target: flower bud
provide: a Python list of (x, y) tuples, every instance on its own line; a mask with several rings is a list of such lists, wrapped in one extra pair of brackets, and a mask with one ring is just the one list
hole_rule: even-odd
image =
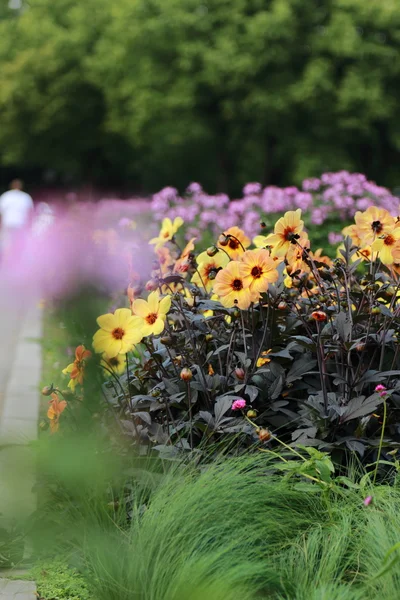
[(281, 301), (280, 303), (279, 301), (278, 307), (277, 305), (278, 310), (285, 310), (287, 307), (287, 303), (283, 301)]
[(215, 246), (210, 246), (207, 250), (207, 255), (211, 257), (215, 256), (219, 251), (217, 247)]
[(217, 274), (217, 269), (210, 269), (210, 271), (208, 273), (208, 279), (210, 280), (214, 280), (216, 278)]
[(42, 388), (41, 393), (41, 394), (45, 396), (49, 396), (54, 392), (54, 388), (52, 383), (50, 386), (46, 386)]
[(257, 416), (257, 414), (255, 410), (249, 410), (247, 413), (247, 417), (250, 419), (258, 417)]
[(232, 312), (232, 313), (235, 318), (239, 318), (241, 313), (239, 309), (235, 307), (233, 311)]
[(188, 382), (192, 379), (193, 375), (192, 371), (188, 368), (186, 367), (182, 369), (180, 373), (180, 378), (184, 381)]
[(160, 338), (160, 341), (163, 345), (167, 346), (169, 346), (173, 345), (174, 341), (172, 337), (170, 336), (164, 336)]
[(218, 242), (222, 247), (227, 246), (229, 241), (229, 237), (224, 234), (221, 234), (219, 237)]
[(244, 380), (245, 378), (245, 372), (243, 368), (239, 367), (238, 366), (235, 370), (235, 374), (238, 379), (240, 380)]
[(207, 334), (205, 337), (206, 342), (208, 342), (212, 340), (213, 340), (213, 334)]
[(271, 434), (269, 430), (264, 428), (259, 428), (261, 429), (257, 429), (256, 432), (261, 442), (266, 442), (270, 440), (271, 438)]
[(318, 311), (313, 311), (311, 314), (311, 318), (318, 322), (323, 322), (327, 320), (327, 315), (325, 312), (316, 310)]

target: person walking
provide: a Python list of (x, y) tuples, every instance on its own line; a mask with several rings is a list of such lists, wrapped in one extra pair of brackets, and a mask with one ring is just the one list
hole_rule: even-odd
[(14, 179), (10, 184), (10, 189), (0, 196), (1, 241), (1, 254), (4, 256), (23, 231), (31, 222), (34, 206), (33, 201), (30, 195), (23, 191), (23, 182), (18, 179)]

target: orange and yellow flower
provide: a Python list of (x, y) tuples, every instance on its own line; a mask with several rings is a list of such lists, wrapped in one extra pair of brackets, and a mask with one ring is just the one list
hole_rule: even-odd
[(371, 250), (374, 252), (379, 253), (379, 258), (384, 265), (391, 265), (400, 259), (400, 228), (396, 228), (391, 231), (381, 236), (374, 241), (371, 246)]
[(304, 223), (301, 219), (301, 208), (294, 211), (288, 211), (276, 222), (274, 229), (274, 233), (267, 236), (266, 239), (267, 244), (272, 246), (272, 256), (285, 256), (292, 245), (299, 244), (303, 246), (308, 240), (307, 234), (303, 231)]
[(214, 288), (215, 293), (218, 294), (220, 300), (223, 305), (228, 308), (236, 306), (241, 309), (245, 310), (249, 307), (254, 297), (250, 290), (250, 279), (246, 278), (247, 272), (245, 269), (244, 264), (238, 261), (231, 261), (226, 267), (218, 272), (215, 279)]
[(372, 244), (378, 237), (390, 233), (395, 227), (395, 218), (385, 209), (372, 206), (363, 212), (358, 211), (355, 215), (355, 221), (357, 228), (359, 237), (361, 241), (361, 245), (366, 246)]
[(49, 403), (49, 407), (47, 412), (47, 416), (50, 421), (50, 430), (52, 434), (57, 432), (59, 428), (59, 422), (60, 416), (67, 406), (67, 402), (64, 400), (60, 400), (56, 393), (51, 393), (51, 400)]
[(156, 252), (160, 268), (161, 274), (165, 274), (169, 271), (173, 264), (173, 259), (170, 252), (169, 248), (164, 246), (155, 248), (155, 252)]
[(266, 292), (270, 283), (275, 283), (278, 279), (279, 275), (276, 267), (276, 263), (271, 256), (269, 251), (262, 249), (255, 250), (249, 250), (242, 254), (241, 261), (243, 266), (244, 280), (250, 282), (250, 291), (258, 298), (261, 292)]
[(75, 358), (74, 362), (70, 364), (64, 369), (62, 371), (63, 374), (69, 374), (70, 378), (68, 385), (69, 388), (74, 392), (77, 385), (83, 385), (84, 372), (86, 364), (87, 359), (91, 357), (92, 353), (86, 349), (84, 345), (81, 345), (76, 348), (75, 353)]
[(272, 350), (270, 349), (266, 351), (264, 351), (262, 352), (256, 363), (256, 367), (259, 368), (271, 362), (271, 360), (268, 355), (270, 354)]
[(198, 266), (197, 271), (193, 276), (191, 281), (199, 287), (204, 287), (208, 293), (212, 291), (216, 276), (219, 270), (227, 265), (229, 261), (229, 258), (226, 253), (222, 251), (218, 251), (214, 256), (210, 257), (205, 250), (205, 252), (200, 253), (196, 260)]
[(250, 240), (245, 234), (243, 230), (236, 226), (234, 226), (224, 231), (221, 237), (223, 241), (220, 239), (218, 243), (218, 247), (223, 248), (233, 261), (239, 258), (241, 254), (243, 254), (246, 248), (250, 247)]
[[(96, 353), (104, 353), (111, 358), (121, 354), (125, 354), (131, 350), (135, 344), (139, 343), (144, 335), (141, 330), (140, 323), (132, 314), (131, 310), (124, 308), (116, 310), (114, 314), (108, 313), (97, 318), (97, 322), (100, 328), (95, 334), (93, 338), (93, 346)], [(137, 299), (134, 303), (139, 301)]]
[(140, 299), (135, 300), (132, 307), (133, 312), (136, 316), (136, 322), (143, 336), (147, 336), (152, 334), (157, 335), (164, 331), (166, 316), (171, 306), (171, 296), (166, 296), (161, 298), (158, 291), (154, 291), (149, 294), (147, 301)]
[(308, 249), (309, 243), (309, 239), (300, 238), (302, 245), (292, 244), (288, 249), (287, 254), (286, 252), (287, 271), (290, 274), (296, 271), (306, 272), (307, 274), (310, 270), (310, 267), (304, 259), (305, 257), (303, 248)]
[(158, 237), (152, 238), (148, 244), (156, 244), (156, 249), (164, 245), (164, 244), (172, 239), (184, 222), (181, 217), (176, 217), (173, 222), (169, 218), (165, 218), (162, 223), (161, 229)]
[(314, 252), (310, 250), (308, 251), (308, 255), (312, 260), (317, 262), (322, 263), (330, 267), (332, 266), (333, 262), (331, 258), (327, 256), (322, 254), (324, 249), (320, 248)]
[(186, 276), (191, 264), (191, 255), (195, 248), (194, 243), (197, 237), (193, 237), (187, 244), (182, 252), (180, 256), (176, 261), (173, 270), (174, 273), (183, 276), (181, 277), (186, 277)]
[(342, 233), (345, 237), (349, 236), (351, 239), (354, 245), (360, 247), (362, 244), (362, 240), (360, 234), (359, 228), (356, 224), (352, 224), (342, 229)]

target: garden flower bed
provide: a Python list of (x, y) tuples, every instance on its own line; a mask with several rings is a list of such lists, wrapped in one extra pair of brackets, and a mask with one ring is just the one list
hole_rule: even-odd
[[(396, 567), (400, 525), (397, 518), (400, 384), (400, 358), (398, 354), (400, 273), (400, 222), (392, 213), (394, 196), (360, 177), (340, 172), (305, 182), (301, 191), (281, 191), (275, 205), (270, 203), (272, 191), (249, 185), (240, 204), (206, 196), (199, 187), (191, 186), (188, 199), (179, 198), (174, 190), (165, 190), (153, 199), (152, 212), (164, 212), (158, 233), (151, 222), (137, 234), (129, 220), (122, 223), (122, 237), (103, 227), (92, 240), (116, 268), (112, 277), (78, 288), (58, 306), (71, 349), (54, 381), (45, 381), (44, 399), (42, 484), (49, 501), (38, 511), (54, 539), (64, 538), (62, 547), (79, 556), (96, 598), (147, 598), (234, 598), (319, 599), (393, 598), (399, 582)], [(326, 199), (325, 217), (341, 221), (329, 240), (343, 240), (336, 251), (325, 254), (329, 239), (314, 245), (316, 213)], [(245, 226), (242, 220), (256, 204), (258, 227)], [(56, 496), (64, 513), (62, 519), (49, 508)], [(205, 218), (206, 206), (219, 214)], [(289, 210), (276, 216), (278, 205)], [(121, 291), (124, 267), (126, 287)]]

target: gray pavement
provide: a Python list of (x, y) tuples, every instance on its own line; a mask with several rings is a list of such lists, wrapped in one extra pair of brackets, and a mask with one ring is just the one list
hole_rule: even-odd
[[(11, 284), (0, 274), (0, 450), (0, 518), (1, 526), (7, 528), (12, 523), (20, 524), (32, 513), (36, 506), (36, 498), (33, 489), (35, 481), (35, 463), (30, 443), (37, 438), (39, 407), (39, 387), (41, 372), (41, 348), (39, 342), (41, 335), (41, 313), (36, 301), (22, 285)], [(0, 576), (0, 600), (28, 600), (36, 597), (36, 588), (34, 582), (20, 581), (11, 581)]]

